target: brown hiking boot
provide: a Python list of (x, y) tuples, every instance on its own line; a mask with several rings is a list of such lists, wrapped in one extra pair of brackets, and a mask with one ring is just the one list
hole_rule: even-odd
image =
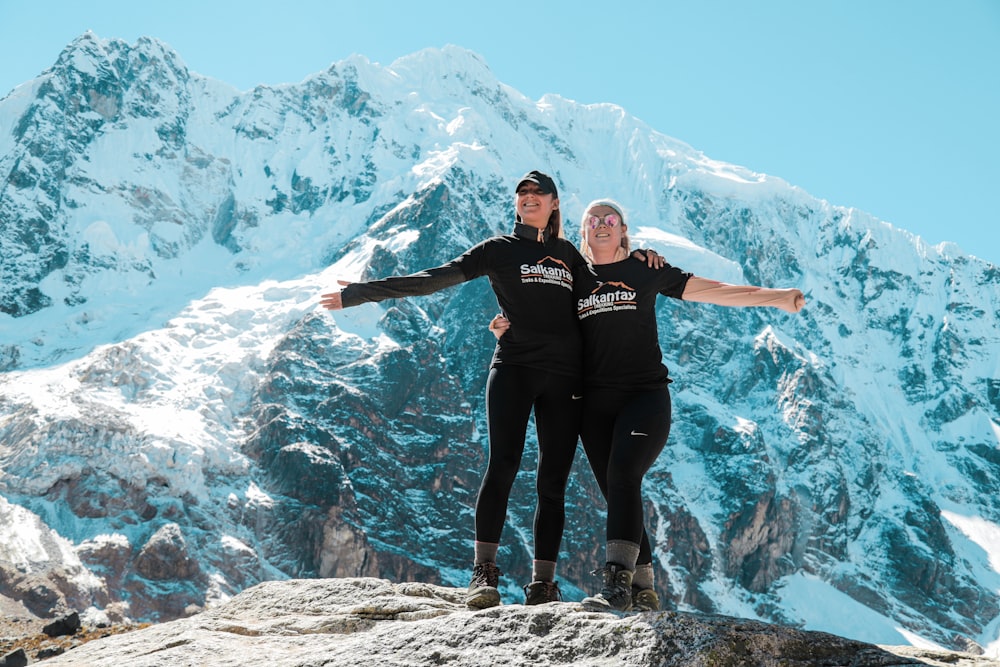
[(474, 565), (472, 580), (469, 585), (466, 599), (466, 603), (470, 608), (483, 609), (499, 605), (501, 600), (498, 588), (499, 576), (502, 574), (495, 562), (485, 562)]
[(652, 589), (642, 589), (633, 585), (632, 590), (632, 611), (643, 612), (660, 610), (660, 601), (656, 592)]
[(557, 582), (535, 581), (523, 587), (526, 599), (525, 605), (537, 605), (561, 600), (561, 594)]
[(585, 598), (582, 602), (584, 608), (593, 611), (630, 611), (632, 607), (632, 585), (633, 571), (626, 569), (622, 566), (614, 563), (607, 563), (604, 569), (595, 571), (594, 574), (603, 575), (604, 585), (600, 594)]

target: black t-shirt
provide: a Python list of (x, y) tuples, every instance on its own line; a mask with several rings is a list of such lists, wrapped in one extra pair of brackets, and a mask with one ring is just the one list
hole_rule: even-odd
[[(484, 275), (488, 277), (501, 311), (511, 323), (510, 329), (498, 340), (491, 366), (508, 365), (530, 366), (573, 377), (581, 376), (582, 342), (574, 304), (573, 289), (574, 275), (593, 276), (588, 269), (586, 261), (572, 243), (563, 239), (545, 237), (539, 242), (537, 230), (518, 223), (514, 234), (494, 237), (480, 243), (459, 257), (441, 266), (408, 275), (348, 285), (342, 293), (344, 307), (393, 298), (426, 295)], [(469, 322), (470, 326), (485, 328), (489, 321)]]
[(657, 294), (680, 299), (691, 274), (669, 265), (659, 269), (648, 268), (647, 263), (631, 258), (614, 263), (592, 266), (598, 280), (589, 283), (581, 277), (576, 284), (577, 313), (583, 329), (585, 386), (622, 389), (650, 389), (664, 386), (669, 383), (668, 370), (662, 361), (655, 316)]

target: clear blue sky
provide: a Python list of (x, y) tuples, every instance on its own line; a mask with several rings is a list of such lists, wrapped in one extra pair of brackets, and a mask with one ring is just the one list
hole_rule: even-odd
[(157, 37), (175, 49), (191, 70), (247, 90), (255, 85), (296, 82), (355, 52), (383, 65), (422, 48), (456, 44), (480, 54), (500, 80), (534, 99), (549, 92), (584, 103), (614, 102), (661, 132), (686, 142), (710, 157), (780, 177), (831, 203), (863, 209), (932, 243), (955, 240), (965, 251), (1000, 264), (1000, 215), (994, 202), (1000, 195), (1000, 0), (653, 0), (514, 2), (420, 0), (307, 0), (262, 2), (258, 0), (90, 0), (0, 0), (0, 97), (50, 66), (67, 43), (90, 28), (101, 38)]

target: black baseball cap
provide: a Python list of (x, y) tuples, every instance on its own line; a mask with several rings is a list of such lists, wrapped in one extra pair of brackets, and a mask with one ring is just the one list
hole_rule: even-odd
[(558, 194), (556, 185), (553, 179), (548, 175), (537, 170), (532, 170), (523, 176), (518, 182), (515, 191), (525, 182), (532, 182), (537, 185), (543, 194), (551, 194), (558, 199)]

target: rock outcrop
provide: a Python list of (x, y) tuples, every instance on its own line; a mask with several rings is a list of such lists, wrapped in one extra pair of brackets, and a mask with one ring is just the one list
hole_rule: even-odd
[(588, 612), (577, 602), (560, 602), (537, 606), (508, 605), (480, 611), (466, 609), (461, 589), (418, 583), (394, 584), (381, 578), (271, 581), (254, 586), (220, 606), (194, 616), (91, 642), (45, 662), (50, 667), (68, 665), (149, 667), (167, 665), (198, 665), (204, 667), (263, 665), (274, 667), (381, 665), (404, 666), (449, 665), (454, 667), (478, 665), (655, 665), (685, 667), (716, 665), (778, 666), (849, 665), (853, 667), (900, 665), (947, 665), (965, 667), (998, 667), (1000, 661), (955, 652), (917, 650), (910, 647), (881, 647), (832, 635), (723, 616), (665, 612), (622, 615)]

